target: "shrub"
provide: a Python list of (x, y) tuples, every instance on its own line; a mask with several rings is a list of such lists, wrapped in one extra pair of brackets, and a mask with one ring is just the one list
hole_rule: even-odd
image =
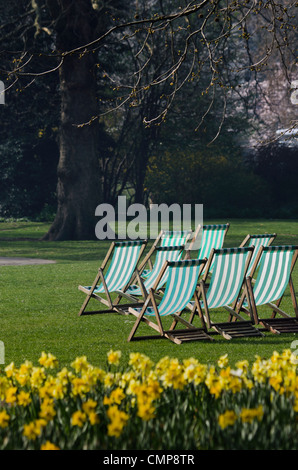
[(244, 165), (241, 155), (237, 154), (228, 155), (218, 153), (213, 150), (208, 152), (185, 153), (179, 152), (172, 154), (166, 153), (161, 157), (152, 157), (147, 171), (146, 182), (146, 188), (154, 203), (204, 204), (204, 216), (209, 218), (218, 217), (258, 217), (263, 216), (264, 207), (269, 205), (266, 188), (266, 184), (261, 177), (256, 175)]

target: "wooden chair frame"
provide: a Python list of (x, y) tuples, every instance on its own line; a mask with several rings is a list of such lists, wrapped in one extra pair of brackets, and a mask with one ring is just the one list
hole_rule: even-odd
[[(152, 267), (152, 270), (147, 278), (143, 279), (140, 273), (138, 267), (135, 271), (133, 275), (132, 280), (127, 287), (127, 291), (126, 294), (130, 295), (132, 301), (138, 301), (140, 296), (142, 296), (144, 301), (145, 301), (149, 294), (148, 290), (152, 287), (152, 289), (155, 285), (155, 281), (154, 283), (151, 282), (150, 288), (146, 287), (151, 274), (155, 266), (155, 263)], [(155, 246), (155, 251), (169, 252), (174, 251), (178, 251), (183, 252), (184, 246)], [(162, 299), (163, 286), (159, 284), (154, 290), (154, 294), (157, 299)], [(140, 292), (138, 295), (133, 292), (128, 291), (131, 286), (132, 288), (132, 282), (135, 282), (135, 277), (139, 286)], [(160, 281), (166, 276), (163, 275), (162, 277), (158, 277)], [(163, 282), (166, 283), (166, 278)]]
[[(290, 315), (280, 308), (280, 305), (284, 296), (284, 291), (281, 297), (274, 302), (276, 303), (269, 302), (264, 304), (272, 310), (271, 318), (260, 318), (255, 300), (253, 287), (256, 281), (252, 278), (258, 265), (265, 247), (261, 247), (252, 269), (252, 274), (247, 277), (247, 291), (243, 292), (236, 306), (236, 311), (245, 313), (252, 317), (255, 324), (260, 325), (267, 331), (269, 331), (275, 334), (298, 332), (298, 305), (292, 278), (292, 273), (298, 257), (298, 247), (294, 246), (294, 254), (291, 263), (289, 280), (288, 284), (295, 316)], [(246, 297), (249, 307), (248, 309), (243, 305)], [(277, 314), (279, 314), (280, 318), (277, 318)]]
[[(240, 337), (263, 336), (261, 332), (253, 326), (253, 320), (252, 318), (248, 321), (243, 318), (236, 310), (236, 306), (239, 295), (242, 289), (247, 293), (247, 285), (245, 276), (253, 253), (254, 247), (247, 247), (247, 254), (244, 271), (243, 280), (239, 288), (238, 294), (231, 306), (227, 305), (220, 306), (229, 312), (229, 318), (227, 322), (213, 322), (210, 315), (210, 310), (207, 299), (207, 295), (209, 284), (206, 283), (209, 276), (215, 274), (208, 272), (211, 266), (215, 255), (225, 251), (234, 250), (233, 248), (229, 249), (213, 250), (207, 262), (205, 271), (199, 285), (199, 291), (198, 298), (199, 302), (192, 311), (189, 319), (189, 323), (192, 323), (196, 314), (197, 309), (201, 319), (203, 317), (206, 325), (208, 334), (210, 329), (216, 333), (222, 335), (225, 339), (229, 340)], [(234, 318), (239, 321), (234, 322), (230, 320)], [(204, 313), (202, 309), (201, 300), (204, 309)]]
[[(244, 239), (240, 245), (240, 247), (244, 247), (247, 243), (248, 242), (253, 239), (262, 239), (266, 238), (269, 239), (266, 245), (267, 246), (271, 246), (273, 242), (274, 242), (277, 235), (276, 233), (270, 234), (265, 234), (267, 233), (263, 234), (248, 234)], [(258, 264), (251, 263), (251, 264), (248, 269), (248, 273), (249, 275), (257, 269)], [(261, 248), (259, 247), (257, 248), (255, 245), (255, 252)], [(257, 252), (256, 254), (256, 258), (257, 256), (259, 261), (260, 261), (260, 255), (259, 257)], [(252, 257), (252, 261), (253, 260), (255, 253), (254, 253)], [(252, 277), (252, 282), (254, 282), (253, 278)], [(264, 246), (265, 245), (261, 245), (259, 246)]]
[[(169, 330), (164, 330), (161, 318), (155, 296), (155, 290), (159, 284), (159, 283), (167, 268), (171, 263), (166, 261), (157, 279), (154, 287), (150, 290), (149, 294), (140, 311), (136, 311), (133, 306), (129, 308), (129, 313), (133, 314), (136, 318), (134, 325), (128, 337), (128, 341), (139, 339), (149, 339), (166, 338), (176, 344), (180, 344), (186, 341), (211, 340), (213, 339), (206, 333), (206, 328), (202, 317), (202, 328), (197, 328), (180, 316), (182, 312), (171, 313), (170, 315), (174, 320)], [(135, 337), (136, 332), (141, 322), (145, 323), (159, 334)], [(146, 317), (146, 311), (149, 306), (152, 306), (154, 310), (154, 315), (156, 323)], [(176, 326), (178, 322), (187, 327), (186, 329), (177, 330)], [(205, 264), (206, 260), (201, 260), (201, 264), (198, 276), (200, 275)], [(195, 289), (194, 294), (195, 303), (198, 307), (198, 301), (197, 292)]]
[[(79, 316), (84, 315), (100, 314), (114, 311), (119, 313), (126, 314), (130, 304), (126, 303), (120, 306), (120, 302), (123, 297), (129, 300), (133, 300), (133, 306), (137, 302), (125, 293), (125, 292), (131, 282), (131, 277), (128, 283), (124, 286), (123, 291), (114, 291), (118, 295), (115, 301), (112, 300), (110, 292), (106, 283), (105, 275), (104, 271), (106, 270), (108, 263), (117, 244), (124, 245), (130, 242), (121, 242), (123, 243), (112, 242), (106, 255), (90, 288), (79, 285), (79, 290), (86, 294), (86, 297), (79, 312)], [(95, 299), (104, 305), (109, 308), (103, 310), (86, 311), (86, 308), (91, 298)], [(106, 299), (94, 292), (97, 286), (100, 281), (101, 281), (106, 297)], [(138, 257), (135, 264), (137, 265), (146, 246), (147, 240), (143, 240), (139, 242), (141, 246)]]
[[(231, 224), (227, 223), (226, 224), (222, 224), (202, 225), (198, 225), (198, 226), (191, 241), (187, 250), (186, 249), (186, 254), (185, 258), (187, 259), (191, 259), (190, 253), (192, 250), (197, 238), (200, 236), (200, 232), (206, 230), (210, 229), (210, 227), (220, 227), (218, 226), (226, 227), (224, 231), (223, 241), (224, 241), (230, 226), (230, 225)], [(200, 254), (201, 246), (198, 255), (198, 259), (200, 255)], [(212, 249), (209, 253), (211, 254)]]

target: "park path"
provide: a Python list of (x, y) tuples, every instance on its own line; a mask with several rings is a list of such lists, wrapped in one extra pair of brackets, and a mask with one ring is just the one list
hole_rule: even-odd
[(9, 266), (16, 265), (32, 265), (39, 264), (37, 265), (44, 264), (52, 264), (56, 262), (52, 260), (40, 259), (31, 258), (15, 257), (0, 257), (0, 266), (5, 266), (5, 265)]

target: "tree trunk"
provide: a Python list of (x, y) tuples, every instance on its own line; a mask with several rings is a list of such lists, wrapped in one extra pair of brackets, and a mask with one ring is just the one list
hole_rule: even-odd
[[(67, 55), (59, 70), (61, 103), (60, 148), (60, 157), (58, 166), (57, 201), (57, 211), (55, 220), (44, 238), (48, 240), (95, 239), (95, 208), (101, 202), (100, 195), (99, 152), (97, 125), (97, 121), (80, 127), (76, 125), (88, 122), (97, 114), (96, 83), (94, 75), (94, 53), (86, 52), (82, 54), (76, 53)], [(61, 17), (61, 11), (56, 24), (57, 40), (57, 45), (60, 51), (66, 51), (91, 41), (93, 37), (92, 9), (90, 0), (77, 0), (73, 2), (69, 0), (62, 0), (64, 16)]]

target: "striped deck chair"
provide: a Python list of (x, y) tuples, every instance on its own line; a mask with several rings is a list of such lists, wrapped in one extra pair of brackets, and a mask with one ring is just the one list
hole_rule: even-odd
[[(254, 266), (255, 261), (258, 255), (258, 252), (261, 246), (269, 246), (272, 244), (276, 237), (276, 233), (272, 234), (264, 234), (252, 235), (248, 234), (240, 245), (240, 248), (244, 246), (248, 243), (247, 247), (248, 246), (254, 246), (254, 250), (249, 267), (247, 273), (248, 276), (257, 269), (258, 266)], [(258, 259), (260, 260), (259, 256)]]
[[(237, 311), (243, 311), (254, 316), (254, 323), (262, 325), (266, 330), (276, 334), (298, 332), (298, 307), (292, 279), (292, 274), (298, 255), (298, 246), (271, 246), (269, 247), (263, 247), (258, 255), (260, 259), (260, 265), (257, 277), (253, 286), (251, 276), (247, 277), (247, 282), (249, 299), (243, 294), (237, 306)], [(291, 316), (279, 307), (287, 287), (289, 287), (290, 292), (295, 315)], [(271, 318), (264, 318), (258, 314), (257, 307), (265, 306), (269, 307), (272, 312)]]
[[(223, 246), (224, 240), (229, 228), (230, 224), (229, 223), (225, 224), (204, 225), (201, 227), (202, 233), (195, 236), (201, 236), (201, 245), (198, 254), (197, 259), (202, 259), (206, 258), (209, 259), (213, 249), (221, 249)], [(190, 256), (190, 252), (192, 243), (191, 243), (186, 257), (188, 258)], [(213, 266), (212, 264), (209, 269), (209, 274), (210, 276)]]
[[(208, 329), (213, 329), (225, 338), (229, 340), (233, 338), (248, 336), (264, 336), (261, 332), (253, 326), (253, 319), (245, 320), (234, 310), (242, 288), (247, 292), (246, 281), (246, 274), (254, 249), (253, 247), (238, 247), (216, 250), (212, 250), (212, 254), (208, 260), (204, 274), (200, 283), (199, 296), (199, 312), (203, 315)], [(214, 315), (218, 314), (221, 307), (229, 312), (229, 320), (226, 322), (212, 322), (210, 315), (210, 310), (216, 310)], [(209, 287), (207, 288), (206, 282), (211, 264), (213, 267)], [(189, 322), (192, 323), (196, 311), (192, 311)], [(238, 321), (230, 321), (235, 317)], [(194, 307), (193, 301), (192, 306)]]
[[(144, 278), (148, 277), (150, 273), (153, 268), (152, 260), (151, 259), (155, 251), (156, 247), (160, 244), (160, 246), (179, 246), (177, 247), (183, 246), (183, 248), (192, 236), (193, 232), (190, 230), (175, 231), (171, 231), (161, 230), (159, 234), (148, 253), (144, 258), (140, 264), (138, 269), (142, 276)], [(144, 269), (147, 263), (149, 265), (149, 269)]]
[(185, 244), (191, 236), (192, 235), (192, 231), (191, 230), (179, 231), (167, 231), (163, 230), (163, 232), (161, 236), (161, 246), (179, 246), (183, 245), (184, 246)]
[[(207, 225), (203, 226), (202, 239), (200, 251), (197, 259), (209, 258), (211, 253), (212, 249), (222, 249), (225, 237), (229, 228), (229, 224), (223, 224), (221, 225)], [(209, 271), (211, 271), (213, 262), (209, 268)]]
[[(92, 286), (83, 286), (79, 285), (78, 289), (87, 295), (78, 314), (81, 315), (100, 313), (115, 311), (122, 313), (127, 313), (126, 309), (129, 307), (125, 304), (122, 308), (119, 303), (128, 286), (144, 249), (146, 245), (146, 241), (143, 240), (139, 241), (117, 242), (112, 243), (102, 264), (93, 282)], [(86, 312), (85, 310), (92, 297), (108, 307), (108, 310), (99, 310)], [(111, 300), (111, 293), (118, 293), (118, 296), (114, 302)], [(99, 294), (105, 294), (106, 298), (101, 297)], [(112, 258), (109, 265), (108, 264), (112, 255)], [(101, 281), (100, 285), (97, 284)]]
[[(166, 338), (177, 344), (187, 341), (208, 340), (212, 339), (206, 332), (206, 327), (202, 321), (202, 328), (196, 328), (181, 317), (181, 313), (193, 296), (198, 304), (196, 291), (198, 279), (205, 264), (206, 260), (182, 260), (174, 262), (166, 262), (161, 271), (153, 289), (150, 289), (149, 294), (142, 308), (129, 307), (129, 312), (137, 317), (134, 325), (129, 335), (128, 340), (139, 339)], [(167, 281), (164, 295), (158, 306), (155, 299), (154, 290), (158, 285), (162, 277), (168, 270)], [(160, 334), (151, 336), (140, 336), (135, 339), (135, 334), (141, 322), (145, 323)], [(174, 321), (168, 330), (163, 329), (162, 318), (169, 316), (173, 317)], [(186, 328), (179, 330), (175, 329), (177, 322), (181, 322)], [(153, 316), (156, 321), (152, 321)]]
[[(138, 285), (136, 284), (129, 285), (125, 293), (132, 296), (132, 300), (134, 300), (134, 297), (143, 296), (144, 300), (146, 299), (148, 295), (149, 289), (155, 287), (155, 282), (158, 277), (161, 270), (163, 266), (166, 261), (177, 261), (181, 258), (183, 250), (183, 246), (160, 246), (156, 248), (156, 255), (154, 263), (153, 268), (148, 277), (146, 277), (144, 281), (136, 270)], [(167, 270), (160, 280), (159, 285), (155, 289), (156, 293), (163, 287), (167, 280), (168, 271)]]

